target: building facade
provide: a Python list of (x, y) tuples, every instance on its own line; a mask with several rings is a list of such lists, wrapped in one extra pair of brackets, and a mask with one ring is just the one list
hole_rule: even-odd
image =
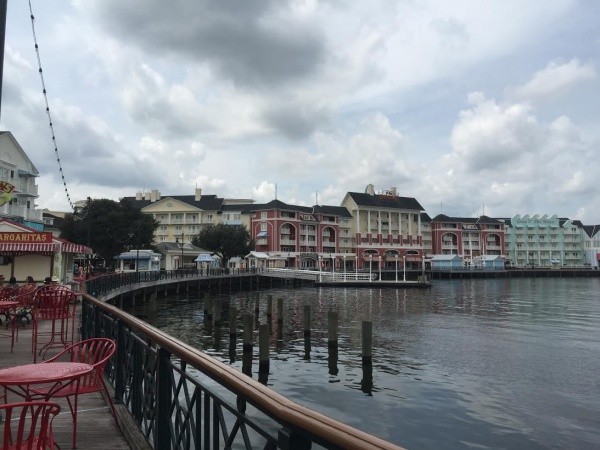
[(465, 265), (480, 265), (485, 258), (481, 257), (490, 255), (499, 256), (504, 255), (505, 241), (505, 232), (504, 225), (500, 220), (484, 216), (476, 218), (451, 217), (441, 214), (431, 219), (432, 251), (433, 255), (460, 255)]
[(600, 265), (600, 225), (591, 225), (589, 226), (582, 226), (583, 235), (583, 241), (585, 256), (585, 264), (597, 269)]
[(341, 203), (349, 212), (351, 216), (349, 231), (349, 242), (354, 254), (356, 267), (374, 269), (384, 268), (391, 269), (404, 264), (412, 268), (420, 268), (424, 263), (424, 257), (428, 250), (424, 243), (424, 230), (429, 228), (429, 224), (424, 224), (422, 220), (424, 213), (423, 207), (414, 198), (398, 196), (396, 188), (391, 189), (376, 193), (373, 185), (368, 185), (364, 193), (348, 192)]
[(254, 205), (248, 210), (250, 221), (250, 233), (254, 241), (256, 251), (268, 254), (272, 265), (301, 269), (312, 269), (339, 270), (353, 267), (354, 255), (351, 251), (349, 240), (349, 229), (350, 215), (344, 207), (322, 206), (305, 207), (287, 204), (278, 200), (274, 200), (266, 204)]
[(232, 206), (238, 209), (240, 214), (242, 209), (254, 201), (247, 199), (226, 199), (211, 195), (202, 194), (202, 189), (196, 188), (194, 195), (180, 195), (162, 196), (158, 190), (153, 190), (143, 193), (138, 191), (135, 197), (125, 197), (139, 207), (143, 213), (151, 215), (159, 224), (154, 236), (154, 243), (157, 244), (165, 242), (189, 244), (200, 231), (202, 226), (218, 223), (223, 220), (223, 208)]
[(38, 197), (38, 187), (35, 179), (39, 176), (38, 171), (25, 152), (9, 131), (0, 132), (0, 216), (25, 225), (42, 232), (44, 227), (42, 210), (37, 210), (35, 202)]
[(583, 225), (579, 222), (564, 218), (559, 218), (555, 215), (532, 215), (517, 215), (509, 219), (504, 219), (506, 235), (505, 253), (513, 266), (520, 267), (551, 267), (555, 266), (572, 267), (585, 266), (585, 257), (583, 233)]

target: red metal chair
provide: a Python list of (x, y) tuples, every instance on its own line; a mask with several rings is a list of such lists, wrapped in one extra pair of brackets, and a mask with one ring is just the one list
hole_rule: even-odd
[(33, 301), (35, 293), (38, 287), (34, 284), (26, 284), (18, 287), (14, 290), (14, 294), (11, 300), (18, 302), (19, 306), (15, 309), (11, 319), (13, 331), (13, 340), (11, 348), (11, 353), (14, 346), (14, 342), (18, 341), (19, 327), (30, 323), (33, 318)]
[[(71, 411), (73, 422), (73, 448), (76, 448), (77, 410), (78, 395), (104, 391), (117, 426), (119, 427), (113, 402), (109, 392), (104, 381), (103, 373), (106, 364), (115, 352), (116, 348), (116, 344), (113, 340), (104, 338), (93, 338), (78, 342), (67, 348), (58, 354), (41, 364), (59, 360), (65, 360), (64, 355), (69, 355), (69, 361), (89, 364), (95, 367), (90, 374), (80, 378), (78, 383), (72, 383), (68, 385), (63, 389), (59, 389), (50, 396), (53, 398), (66, 398)], [(41, 388), (32, 388), (31, 392), (36, 395), (46, 396), (50, 391)]]
[(60, 407), (57, 403), (33, 401), (0, 405), (0, 413), (4, 413), (4, 418), (1, 450), (24, 450), (55, 449), (54, 437), (52, 427), (52, 422), (54, 418), (60, 411)]
[(0, 312), (5, 318), (6, 325), (7, 329), (10, 325), (11, 330), (11, 334), (5, 333), (0, 333), (0, 337), (11, 337), (11, 354), (13, 351), (15, 339), (15, 327), (14, 325), (15, 321), (14, 319), (18, 311), (19, 304), (9, 298), (0, 298)]
[[(76, 295), (72, 291), (65, 287), (59, 286), (45, 286), (37, 289), (34, 295), (33, 302), (32, 319), (33, 325), (32, 348), (34, 355), (34, 363), (36, 361), (38, 354), (43, 358), (48, 350), (52, 348), (65, 348), (73, 343), (75, 310), (76, 310)], [(46, 320), (51, 321), (51, 329), (49, 332), (39, 333), (39, 327), (40, 322)], [(51, 338), (38, 351), (37, 347), (39, 338), (47, 334)], [(69, 340), (69, 321), (71, 325), (71, 336)]]

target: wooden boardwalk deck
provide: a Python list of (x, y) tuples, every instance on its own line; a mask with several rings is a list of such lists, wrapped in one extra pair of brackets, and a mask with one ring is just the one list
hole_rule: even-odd
[[(99, 393), (94, 393), (80, 396), (78, 409), (77, 446), (80, 449), (100, 450), (113, 449), (130, 449), (131, 447), (115, 423), (107, 404)], [(19, 340), (15, 345), (14, 353), (10, 354), (10, 337), (0, 337), (0, 369), (18, 365), (33, 363), (33, 356), (31, 352), (31, 324), (19, 330)], [(60, 398), (57, 402), (61, 405), (61, 411), (54, 421), (53, 425), (56, 443), (64, 450), (72, 448), (72, 421), (67, 401)], [(9, 402), (23, 401), (18, 396), (9, 394)], [(0, 335), (10, 334), (10, 329), (6, 330), (4, 323), (0, 330)], [(49, 352), (47, 358), (58, 352), (58, 350)], [(43, 324), (40, 331), (43, 331), (50, 324)]]

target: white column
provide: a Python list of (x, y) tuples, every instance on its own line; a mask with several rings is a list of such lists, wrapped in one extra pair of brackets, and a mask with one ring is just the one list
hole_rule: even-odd
[(421, 226), (421, 217), (420, 212), (417, 217), (418, 217), (418, 231), (417, 233), (418, 235), (422, 235)]
[(371, 231), (371, 212), (369, 209), (367, 212), (367, 233), (370, 233)]
[(412, 214), (409, 213), (408, 216), (408, 234), (412, 236)]
[(380, 234), (382, 233), (381, 220), (381, 211), (379, 211), (377, 212), (378, 228), (378, 234)]
[(392, 216), (391, 212), (388, 212), (388, 234), (392, 234)]
[(399, 234), (402, 234), (402, 222), (401, 217), (402, 215), (400, 211), (398, 214), (398, 224)]

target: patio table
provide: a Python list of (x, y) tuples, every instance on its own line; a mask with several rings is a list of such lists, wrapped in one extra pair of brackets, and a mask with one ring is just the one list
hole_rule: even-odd
[[(35, 399), (43, 399), (47, 401), (57, 392), (73, 383), (79, 383), (80, 378), (90, 373), (93, 369), (93, 365), (75, 362), (47, 362), (49, 363), (31, 364), (16, 366), (4, 369), (0, 369), (0, 384), (4, 389), (14, 393), (24, 398), (28, 401)], [(36, 385), (52, 385), (45, 395), (30, 394), (30, 387)]]

